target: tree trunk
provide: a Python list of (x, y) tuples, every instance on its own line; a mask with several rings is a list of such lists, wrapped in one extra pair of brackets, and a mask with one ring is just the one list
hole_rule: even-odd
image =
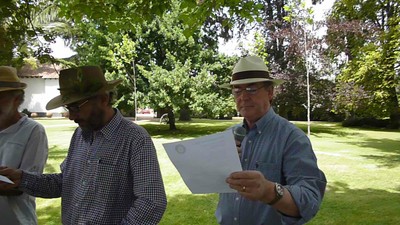
[(177, 129), (175, 123), (175, 116), (173, 110), (169, 110), (168, 112), (169, 124), (170, 130), (175, 130)]
[(182, 121), (191, 121), (191, 114), (189, 109), (187, 108), (182, 109), (180, 111), (180, 115), (179, 120)]
[(399, 100), (395, 89), (394, 87), (392, 93), (391, 104), (389, 105), (393, 105), (389, 108), (390, 112), (390, 121), (389, 128), (396, 129), (398, 129), (400, 126), (400, 113)]

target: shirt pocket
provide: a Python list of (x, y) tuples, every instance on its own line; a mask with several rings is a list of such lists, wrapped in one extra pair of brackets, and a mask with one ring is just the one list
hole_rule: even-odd
[(262, 162), (258, 161), (257, 164), (257, 170), (263, 173), (264, 177), (269, 180), (273, 182), (279, 182), (280, 180), (280, 172), (279, 165), (274, 163), (266, 162)]
[(100, 193), (108, 195), (111, 194), (117, 194), (118, 192), (119, 178), (118, 170), (116, 165), (104, 163), (100, 161), (98, 164), (96, 180), (95, 178), (95, 184), (96, 190)]
[(0, 155), (0, 165), (5, 166), (7, 166), (13, 168), (19, 168), (20, 166), (25, 147), (24, 146), (23, 144), (15, 142), (7, 142), (1, 146)]

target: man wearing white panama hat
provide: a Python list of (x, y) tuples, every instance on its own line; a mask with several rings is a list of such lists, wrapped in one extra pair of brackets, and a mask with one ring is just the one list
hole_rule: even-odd
[[(18, 108), (22, 103), (24, 99), (24, 89), (28, 86), (24, 83), (20, 82), (15, 68), (7, 66), (0, 66), (0, 168), (9, 167), (16, 169), (21, 169), (36, 173), (42, 173), (47, 159), (48, 151), (48, 146), (47, 139), (44, 127), (24, 114), (18, 112)], [(1, 213), (0, 225), (14, 225), (37, 224), (37, 220), (35, 206), (35, 198), (14, 188), (8, 190), (2, 189), (0, 183), (0, 205)]]
[(103, 225), (116, 224), (158, 224), (166, 208), (166, 196), (155, 148), (150, 136), (143, 128), (124, 118), (118, 110), (112, 107), (112, 89), (123, 81), (119, 80), (106, 81), (102, 70), (96, 66), (83, 66), (60, 71), (60, 94), (48, 102), (46, 108), (51, 109), (63, 106), (69, 111), (69, 118), (79, 124), (72, 137), (67, 157), (61, 165), (61, 173), (38, 176), (25, 171), (5, 169), (0, 170), (0, 174), (6, 175), (15, 182), (19, 189), (35, 196), (50, 198), (61, 197), (62, 201), (62, 224), (66, 225), (89, 224)]
[(225, 181), (238, 193), (230, 193), (220, 194), (220, 198), (215, 215), (219, 223), (225, 225), (253, 225), (270, 224), (274, 225), (285, 224), (304, 224), (317, 214), (326, 188), (326, 177), (317, 165), (317, 160), (309, 140), (305, 133), (283, 118), (276, 114), (271, 106), (274, 93), (274, 86), (282, 84), (283, 80), (271, 78), (269, 71), (263, 60), (256, 56), (248, 56), (240, 59), (233, 70), (231, 83), (220, 86), (226, 88), (232, 88), (232, 93), (235, 99), (237, 109), (244, 118), (242, 126), (246, 129), (247, 133), (242, 142), (238, 144), (243, 171), (232, 173)]

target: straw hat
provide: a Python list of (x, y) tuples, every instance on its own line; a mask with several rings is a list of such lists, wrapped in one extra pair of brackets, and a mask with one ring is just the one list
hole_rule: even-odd
[(26, 83), (22, 83), (17, 75), (17, 71), (15, 68), (7, 66), (0, 66), (0, 91), (4, 91), (19, 90), (25, 89), (27, 86), (27, 84)]
[(59, 77), (60, 95), (52, 99), (47, 103), (46, 108), (48, 110), (54, 109), (58, 107), (76, 102), (81, 100), (86, 99), (106, 91), (114, 89), (114, 88), (123, 81), (121, 79), (109, 81), (106, 81), (103, 73), (100, 67), (96, 66), (81, 66), (80, 67), (62, 70), (61, 69)]
[(247, 56), (240, 59), (236, 64), (233, 70), (231, 82), (226, 84), (221, 85), (220, 87), (225, 88), (229, 88), (233, 85), (247, 84), (250, 83), (264, 82), (268, 81), (272, 82), (275, 86), (283, 83), (285, 81), (281, 79), (275, 79), (271, 78), (268, 68), (262, 59), (256, 56)]

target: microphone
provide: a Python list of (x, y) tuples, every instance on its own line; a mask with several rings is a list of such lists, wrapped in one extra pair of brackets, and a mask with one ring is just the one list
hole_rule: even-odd
[[(246, 129), (241, 126), (236, 126), (232, 128), (232, 131), (234, 135), (234, 139), (239, 142), (241, 143), (245, 137), (247, 133)], [(240, 144), (237, 146), (239, 147), (242, 145)]]

